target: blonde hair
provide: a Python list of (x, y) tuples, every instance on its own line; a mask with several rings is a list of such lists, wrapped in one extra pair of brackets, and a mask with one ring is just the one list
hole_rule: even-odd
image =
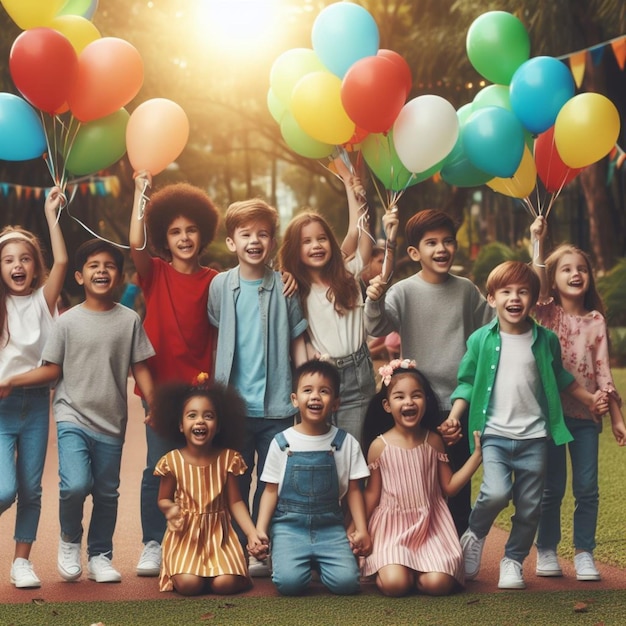
[(266, 222), (270, 226), (271, 236), (275, 237), (279, 222), (279, 217), (276, 209), (260, 198), (255, 198), (232, 203), (227, 209), (225, 217), (225, 224), (228, 237), (232, 237), (236, 229), (243, 225), (258, 221)]

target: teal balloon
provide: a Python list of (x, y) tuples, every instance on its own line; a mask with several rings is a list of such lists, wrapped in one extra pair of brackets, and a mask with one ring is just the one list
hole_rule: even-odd
[(308, 158), (321, 159), (330, 155), (334, 149), (333, 145), (321, 142), (311, 137), (304, 132), (290, 112), (286, 111), (282, 117), (280, 124), (281, 134), (288, 146), (295, 152), (301, 156)]
[(46, 136), (40, 117), (35, 110), (22, 98), (10, 93), (0, 93), (0, 159), (8, 161), (22, 161), (40, 157), (47, 151)]
[(480, 90), (473, 99), (472, 104), (472, 110), (476, 110), (488, 106), (499, 106), (508, 110), (512, 110), (511, 105), (509, 87), (505, 85), (489, 85)]
[(468, 159), (476, 168), (492, 175), (492, 177), (506, 178), (514, 175), (521, 161), (525, 144), (524, 128), (514, 113), (500, 107), (491, 106), (480, 109), (472, 113), (465, 123), (462, 138), (463, 148)]
[(58, 15), (74, 15), (86, 18), (86, 19), (91, 20), (97, 9), (98, 5), (98, 0), (68, 0), (66, 3), (58, 13)]
[(126, 110), (122, 108), (112, 114), (96, 120), (83, 124), (80, 128), (65, 160), (65, 167), (68, 172), (76, 176), (92, 174), (108, 167), (120, 159), (126, 153), (126, 128), (130, 116)]

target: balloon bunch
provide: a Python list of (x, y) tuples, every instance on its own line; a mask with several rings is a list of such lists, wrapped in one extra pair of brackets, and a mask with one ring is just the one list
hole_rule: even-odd
[(619, 113), (611, 101), (601, 94), (587, 93), (575, 94), (576, 88), (569, 68), (558, 59), (546, 56), (530, 57), (530, 41), (525, 27), (514, 15), (501, 11), (490, 11), (479, 16), (469, 28), (466, 41), (467, 54), (472, 65), (483, 77), (494, 83), (482, 89), (471, 102), (458, 109), (459, 139), (440, 170), (443, 180), (457, 186), (472, 186), (484, 184), (505, 195), (522, 199), (531, 213), (535, 215), (543, 211), (541, 204), (535, 209), (529, 197), (536, 184), (537, 174), (551, 197), (546, 214), (565, 185), (574, 179), (582, 169), (606, 156), (614, 146), (620, 131)]
[(182, 151), (188, 138), (189, 124), (183, 109), (172, 101), (159, 98), (146, 101), (129, 114), (124, 107), (138, 94), (143, 82), (143, 63), (139, 53), (128, 41), (113, 37), (102, 37), (90, 20), (97, 9), (97, 0), (1, 0), (8, 14), (23, 31), (15, 40), (10, 51), (9, 68), (13, 82), (23, 98), (9, 93), (0, 93), (0, 159), (25, 160), (43, 156), (55, 185), (65, 189), (71, 176), (85, 176), (109, 167), (127, 153), (134, 170), (148, 170), (154, 175), (169, 165)]
[(445, 99), (432, 95), (421, 96), (406, 102), (412, 86), (411, 70), (404, 58), (393, 50), (379, 49), (379, 30), (372, 15), (361, 6), (350, 2), (338, 2), (325, 7), (314, 21), (312, 32), (312, 48), (297, 48), (286, 51), (276, 59), (271, 69), (267, 102), (270, 113), (280, 126), (283, 139), (293, 151), (304, 157), (320, 159), (346, 151), (353, 152), (359, 151), (368, 166), (388, 192), (387, 200), (383, 202), (387, 209), (395, 205), (400, 194), (409, 186), (426, 179), (438, 170), (441, 162), (454, 147), (458, 134), (458, 122), (455, 110)]

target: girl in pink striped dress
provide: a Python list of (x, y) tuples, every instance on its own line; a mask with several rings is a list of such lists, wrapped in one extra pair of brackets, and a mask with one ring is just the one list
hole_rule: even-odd
[(230, 388), (208, 383), (208, 374), (202, 373), (194, 385), (171, 383), (157, 390), (150, 423), (158, 433), (173, 441), (179, 436), (182, 447), (168, 452), (157, 464), (153, 473), (161, 478), (157, 504), (167, 519), (167, 527), (162, 545), (163, 554), (160, 577), (160, 591), (175, 590), (183, 595), (196, 595), (204, 593), (232, 594), (248, 589), (251, 585), (242, 548), (231, 523), (232, 515), (248, 537), (248, 547), (259, 547), (260, 541), (238, 487), (237, 477), (245, 472), (246, 466), (240, 453), (233, 449), (242, 431), (245, 409), (241, 398)]
[(363, 562), (362, 573), (366, 576), (375, 575), (378, 588), (387, 596), (402, 596), (413, 590), (430, 595), (448, 595), (464, 584), (463, 552), (445, 498), (458, 492), (469, 480), (481, 463), (480, 433), (474, 433), (475, 451), (463, 467), (453, 474), (444, 450), (444, 444), (436, 428), (439, 418), (438, 401), (428, 381), (416, 367), (414, 361), (396, 359), (378, 370), (383, 379), (380, 391), (370, 403), (364, 426), (364, 449), (368, 449), (367, 459), (371, 473), (365, 492), (365, 500), (373, 551)]

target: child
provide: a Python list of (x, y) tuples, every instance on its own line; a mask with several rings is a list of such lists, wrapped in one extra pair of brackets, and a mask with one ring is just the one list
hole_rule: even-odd
[(208, 384), (208, 374), (202, 372), (191, 385), (172, 383), (158, 390), (151, 419), (154, 428), (169, 440), (178, 441), (180, 448), (169, 451), (157, 464), (154, 474), (160, 477), (158, 505), (169, 523), (163, 541), (163, 564), (160, 580), (160, 591), (175, 590), (184, 595), (197, 595), (209, 591), (220, 594), (233, 594), (251, 587), (243, 552), (230, 520), (232, 515), (246, 534), (249, 546), (261, 546), (253, 523), (241, 496), (236, 478), (247, 469), (241, 455), (233, 449), (241, 437), (245, 408), (239, 396), (229, 388)]
[(119, 582), (122, 576), (112, 566), (112, 541), (117, 515), (121, 455), (127, 419), (127, 376), (130, 368), (144, 396), (151, 402), (152, 381), (146, 362), (154, 353), (136, 313), (114, 301), (114, 293), (122, 277), (123, 256), (120, 250), (106, 241), (93, 239), (82, 244), (76, 251), (76, 281), (85, 289), (85, 300), (59, 317), (45, 345), (42, 356), (43, 365), (26, 373), (10, 377), (0, 384), (0, 396), (6, 396), (13, 387), (40, 386), (58, 380), (54, 394), (53, 411), (57, 427), (60, 488), (59, 514), (61, 529), (57, 568), (62, 578), (69, 581), (77, 580), (82, 574), (81, 553), (83, 506), (88, 495), (92, 496), (93, 506), (88, 535), (88, 577), (97, 582)]
[[(539, 323), (555, 332), (559, 338), (565, 368), (574, 375), (578, 383), (591, 393), (601, 390), (606, 393), (613, 433), (619, 445), (626, 446), (626, 428), (620, 407), (621, 401), (614, 384), (609, 365), (608, 333), (604, 316), (604, 307), (596, 288), (590, 260), (584, 252), (570, 245), (561, 245), (551, 254), (543, 266), (543, 249), (547, 228), (544, 216), (539, 216), (531, 226), (531, 236), (539, 241), (538, 256), (534, 261), (541, 281), (541, 289), (535, 315)], [(578, 580), (587, 581), (599, 580), (600, 576), (593, 559), (598, 511), (598, 438), (603, 424), (583, 404), (567, 396), (562, 396), (566, 424), (574, 439), (568, 444), (572, 469), (572, 485), (575, 501), (573, 524), (573, 535), (575, 550), (574, 564)], [(541, 576), (558, 576), (563, 575), (555, 552), (561, 537), (561, 502), (565, 493), (567, 471), (565, 446), (559, 447), (549, 443), (546, 480), (536, 543), (538, 549), (536, 575)]]
[[(421, 270), (416, 274), (393, 285), (385, 295), (386, 286), (381, 277), (375, 279), (368, 289), (365, 307), (366, 332), (374, 336), (383, 336), (394, 330), (400, 333), (402, 353), (416, 359), (418, 366), (432, 384), (434, 391), (442, 404), (441, 421), (445, 421), (450, 410), (450, 397), (456, 385), (456, 370), (465, 350), (465, 344), (470, 334), (492, 318), (492, 310), (475, 285), (468, 279), (450, 274), (457, 248), (456, 227), (450, 216), (440, 210), (423, 210), (411, 217), (407, 223), (405, 236), (409, 258), (421, 264)], [(471, 486), (469, 482), (456, 496), (448, 500), (459, 536), (466, 530), (471, 506)], [(464, 440), (449, 448), (448, 452), (453, 469), (460, 469), (470, 456), (467, 420), (462, 420)], [(455, 439), (442, 433), (446, 442), (451, 442)]]
[[(267, 265), (274, 246), (278, 219), (277, 211), (259, 198), (231, 204), (226, 213), (227, 247), (238, 256), (238, 266), (218, 275), (210, 285), (208, 308), (209, 321), (219, 329), (215, 367), (215, 381), (234, 386), (245, 399), (247, 412), (242, 453), (247, 470), (240, 480), (241, 493), (245, 502), (249, 501), (251, 477), (256, 457), (258, 477), (262, 474), (268, 448), (274, 436), (291, 425), (296, 410), (290, 403), (291, 381), (291, 361), (297, 365), (306, 360), (303, 334), (307, 325), (297, 298), (287, 298), (284, 293), (280, 273), (272, 271)], [(255, 576), (268, 576), (269, 564), (251, 562), (250, 575)], [(263, 485), (257, 483), (253, 500), (252, 519), (256, 521)], [(244, 546), (245, 537), (239, 536)]]
[[(218, 272), (200, 264), (200, 254), (213, 239), (218, 221), (218, 211), (206, 193), (198, 188), (184, 183), (167, 186), (154, 193), (146, 208), (144, 229), (143, 208), (146, 201), (145, 190), (151, 185), (151, 175), (143, 170), (135, 178), (135, 195), (129, 235), (131, 257), (136, 268), (145, 303), (144, 328), (157, 354), (147, 362), (156, 385), (171, 381), (188, 381), (201, 370), (212, 374), (216, 334), (206, 315), (209, 285)], [(167, 452), (175, 447), (174, 442), (160, 438), (147, 423), (146, 427), (147, 459), (141, 485), (141, 516), (143, 549), (136, 568), (137, 576), (158, 576), (160, 571), (161, 545), (166, 522), (157, 505), (159, 481), (154, 472), (155, 463)], [(146, 230), (150, 245), (156, 256), (152, 258), (146, 246)]]
[(463, 467), (453, 475), (446, 455), (442, 438), (436, 431), (439, 420), (438, 401), (428, 381), (415, 366), (415, 361), (392, 361), (378, 370), (383, 378), (380, 391), (371, 401), (365, 423), (364, 447), (368, 448), (368, 465), (371, 472), (365, 492), (366, 511), (373, 544), (372, 554), (364, 560), (363, 576), (376, 575), (376, 585), (387, 596), (403, 596), (413, 589), (429, 595), (447, 595), (464, 582), (462, 550), (445, 497), (455, 494), (469, 480), (481, 463), (480, 434), (474, 432), (475, 450)]
[(530, 314), (539, 293), (539, 279), (530, 267), (521, 262), (508, 261), (499, 265), (489, 274), (486, 285), (488, 302), (496, 311), (497, 318), (471, 335), (458, 372), (458, 385), (452, 396), (453, 403), (449, 418), (450, 422), (458, 421), (469, 405), (469, 427), (482, 435), (483, 477), (480, 491), (470, 516), (468, 529), (460, 539), (464, 553), (466, 578), (470, 580), (476, 577), (486, 536), (496, 517), (512, 498), (515, 508), (511, 530), (500, 565), (499, 589), (524, 589), (522, 564), (531, 547), (538, 524), (546, 465), (547, 441), (550, 437), (557, 446), (572, 440), (564, 421), (558, 392), (566, 391), (594, 410), (601, 401), (601, 392), (594, 396), (578, 385), (572, 375), (563, 368), (559, 343), (555, 334), (535, 323)]
[[(339, 401), (339, 373), (329, 362), (314, 360), (305, 363), (295, 371), (296, 392), (291, 394), (292, 405), (298, 409), (301, 421), (275, 437), (271, 444), (261, 479), (266, 485), (261, 501), (257, 528), (260, 539), (266, 541), (270, 532), (273, 563), (273, 581), (282, 595), (302, 595), (311, 580), (311, 566), (319, 568), (320, 580), (332, 592), (338, 594), (355, 594), (359, 589), (359, 570), (352, 550), (364, 555), (370, 552), (371, 544), (367, 529), (363, 496), (358, 482), (369, 474), (358, 442), (349, 434), (329, 424), (329, 420)], [(355, 529), (348, 540), (340, 501), (345, 497)]]
[[(0, 380), (32, 370), (40, 364), (41, 353), (56, 316), (56, 303), (61, 293), (68, 263), (67, 253), (57, 215), (63, 197), (60, 189), (54, 187), (45, 200), (45, 214), (49, 229), (53, 260), (49, 275), (43, 258), (40, 244), (36, 236), (18, 227), (5, 227), (0, 234)], [(39, 587), (41, 583), (29, 559), (32, 545), (36, 538), (41, 508), (41, 482), (47, 447), (49, 424), (49, 386), (43, 383), (39, 386), (22, 389), (11, 397), (0, 400), (0, 514), (7, 510), (17, 498), (17, 512), (15, 526), (15, 550), (10, 577), (17, 589)]]

